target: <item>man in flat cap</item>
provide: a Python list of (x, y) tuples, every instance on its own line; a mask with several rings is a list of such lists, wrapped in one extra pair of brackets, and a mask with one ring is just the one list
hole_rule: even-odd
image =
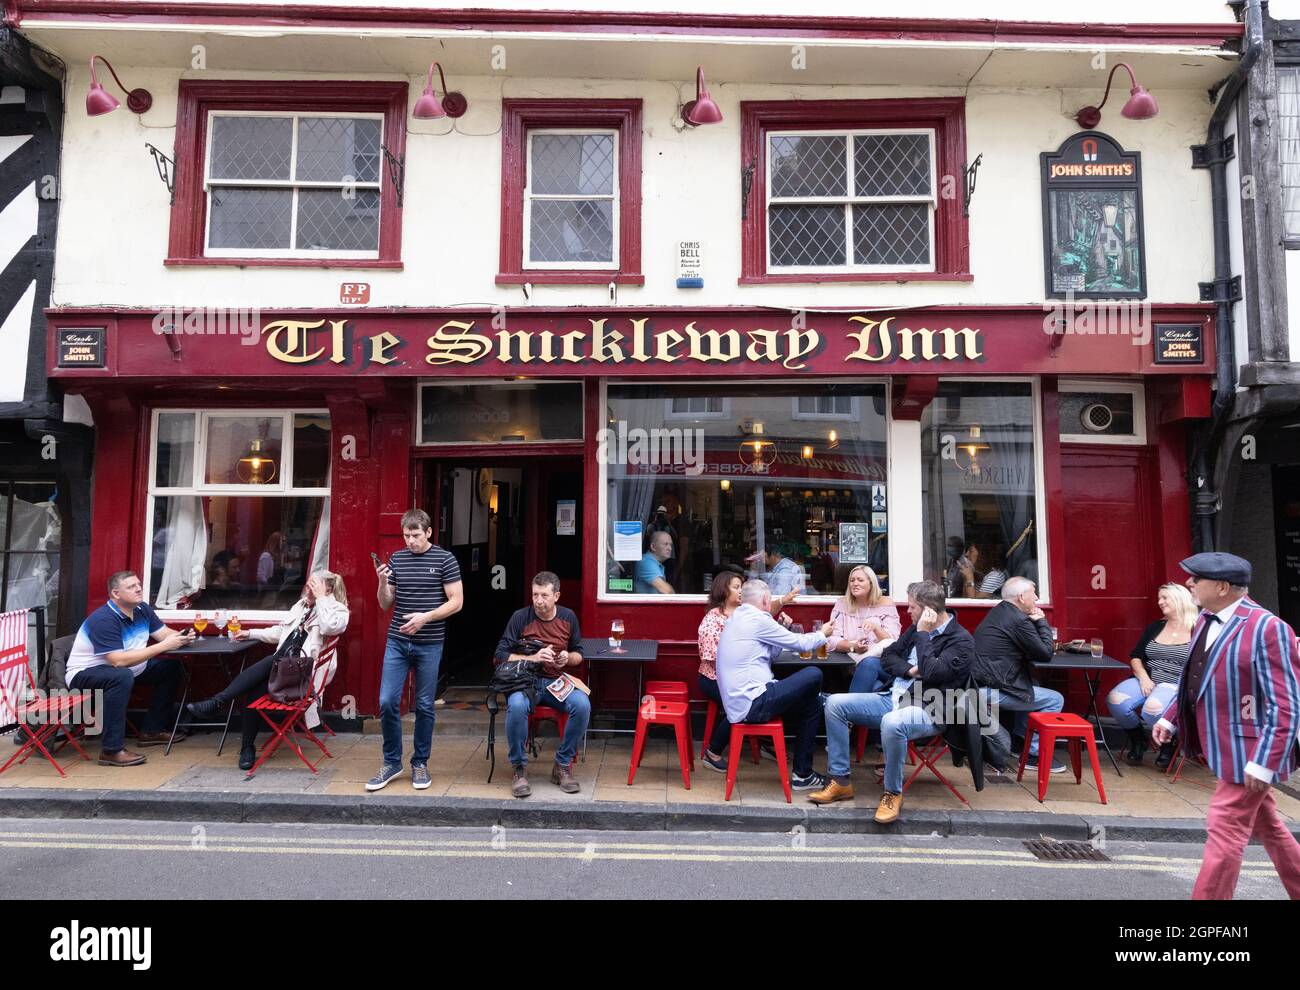
[(1298, 759), (1297, 734), (1300, 729), (1300, 653), (1294, 629), (1247, 597), (1252, 568), (1248, 561), (1228, 553), (1207, 552), (1188, 557), (1179, 564), (1190, 576), (1187, 584), (1201, 611), (1192, 633), (1192, 648), (1176, 697), (1152, 731), (1157, 744), (1166, 744), (1178, 733), (1186, 756), (1204, 758), (1218, 782), (1207, 813), (1207, 839), (1202, 866), (1193, 890), (1193, 899), (1232, 899), (1246, 848), (1252, 837), (1261, 840), (1291, 898), (1300, 900), (1300, 846), (1277, 810), (1271, 787), (1294, 772)]

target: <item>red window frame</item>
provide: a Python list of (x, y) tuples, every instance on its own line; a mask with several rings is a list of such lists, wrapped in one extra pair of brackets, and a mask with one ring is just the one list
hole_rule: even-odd
[[(502, 102), (502, 178), (500, 260), (496, 284), (644, 284), (641, 263), (642, 100), (507, 99)], [(527, 137), (529, 130), (568, 127), (614, 129), (618, 132), (619, 222), (618, 268), (609, 269), (528, 269), (524, 267), (524, 194), (527, 164)]]
[(288, 112), (382, 113), (384, 117), (384, 146), (399, 159), (405, 150), (408, 83), (400, 82), (221, 80), (181, 80), (179, 87), (175, 158), (176, 164), (175, 195), (172, 207), (168, 254), (164, 264), (170, 266), (279, 267), (302, 268), (401, 268), (401, 210), (388, 166), (381, 169), (379, 258), (217, 258), (204, 255), (207, 200), (203, 187), (208, 122), (210, 111), (266, 110)]
[[(884, 100), (772, 101), (741, 101), (741, 175), (750, 174), (748, 198), (741, 222), (742, 262), (739, 284), (850, 282), (973, 281), (970, 271), (968, 224), (963, 212), (966, 151), (963, 97)], [(929, 128), (935, 131), (936, 171), (941, 186), (935, 212), (935, 272), (878, 272), (769, 273), (767, 266), (767, 138), (770, 133), (786, 130), (896, 128), (901, 127)], [(945, 177), (955, 178), (957, 194), (946, 199), (943, 195)]]

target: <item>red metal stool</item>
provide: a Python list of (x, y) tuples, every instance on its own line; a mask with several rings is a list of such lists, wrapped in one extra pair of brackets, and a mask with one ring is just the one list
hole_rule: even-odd
[(687, 684), (683, 681), (651, 680), (644, 683), (643, 697), (648, 696), (653, 697), (659, 701), (679, 701), (687, 704), (689, 700), (689, 693)]
[(1064, 739), (1068, 741), (1072, 764), (1077, 783), (1082, 784), (1081, 745), (1087, 745), (1091, 766), (1101, 803), (1107, 804), (1100, 768), (1093, 724), (1076, 714), (1036, 712), (1029, 715), (1028, 726), (1016, 780), (1021, 781), (1030, 753), (1031, 742), (1036, 732), (1039, 738), (1038, 799), (1042, 803), (1047, 792), (1051, 773), (1052, 754), (1057, 740)]
[(861, 763), (864, 757), (865, 751), (869, 738), (869, 728), (866, 726), (856, 726), (854, 730), (855, 734), (855, 763)]
[(756, 764), (760, 762), (758, 743), (758, 738), (767, 737), (771, 739), (777, 760), (777, 764), (787, 803), (792, 803), (790, 775), (787, 761), (783, 723), (779, 721), (764, 723), (732, 723), (728, 756), (728, 767), (725, 799), (729, 802), (736, 779), (741, 751), (745, 740), (749, 739), (752, 758)]
[[(537, 705), (528, 717), (528, 747), (533, 757), (537, 758), (540, 752), (536, 740), (536, 729), (544, 722), (552, 722), (556, 724), (558, 737), (562, 738), (567, 728), (568, 716), (565, 712), (547, 706)], [(585, 746), (579, 749), (579, 759), (585, 763)]]
[(688, 705), (683, 701), (662, 701), (655, 699), (642, 704), (638, 709), (633, 748), (627, 784), (632, 785), (642, 757), (648, 728), (652, 724), (671, 725), (675, 732), (680, 768), (685, 789), (690, 789), (690, 773), (694, 770), (693, 743), (690, 730)]
[(718, 706), (716, 702), (709, 700), (706, 714), (706, 718), (702, 740), (700, 755), (701, 759), (703, 759), (713, 732), (716, 722), (718, 714)]

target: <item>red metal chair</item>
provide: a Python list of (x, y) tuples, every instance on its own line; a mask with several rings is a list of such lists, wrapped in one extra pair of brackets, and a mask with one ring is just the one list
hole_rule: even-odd
[(648, 696), (638, 709), (633, 749), (627, 782), (629, 786), (633, 784), (643, 753), (648, 729), (651, 724), (669, 725), (674, 728), (676, 739), (680, 769), (685, 789), (690, 790), (690, 774), (694, 771), (693, 740), (691, 736), (688, 704), (683, 701), (662, 701), (653, 696)]
[[(62, 727), (65, 734), (55, 752), (70, 743), (83, 760), (91, 760), (77, 740), (84, 732), (84, 724), (72, 722), (72, 715), (92, 697), (88, 692), (60, 693), (52, 697), (37, 695), (25, 645), (18, 645), (0, 652), (0, 724), (7, 720), (7, 712), (13, 712), (13, 719), (22, 726), (24, 736), (16, 751), (0, 769), (1, 773), (15, 763), (22, 764), (36, 751), (50, 762), (61, 776), (67, 775), (46, 746)], [(23, 701), (25, 690), (33, 692), (32, 701)]]
[[(567, 728), (569, 714), (548, 706), (536, 705), (528, 717), (528, 735), (527, 746), (533, 757), (538, 759), (540, 752), (536, 739), (536, 730), (543, 722), (551, 722), (556, 725), (558, 737), (562, 738)], [(578, 754), (580, 761), (585, 763), (585, 742)]]
[(1087, 744), (1091, 766), (1101, 803), (1107, 804), (1099, 763), (1094, 725), (1076, 714), (1036, 712), (1029, 715), (1028, 727), (1018, 770), (1017, 781), (1021, 781), (1030, 752), (1031, 742), (1036, 732), (1039, 738), (1038, 799), (1042, 803), (1047, 792), (1051, 773), (1052, 754), (1057, 740), (1065, 738), (1068, 742), (1072, 764), (1077, 784), (1081, 784), (1082, 777), (1081, 760), (1081, 746)]
[(682, 681), (652, 680), (645, 683), (643, 689), (643, 697), (649, 696), (661, 701), (679, 701), (683, 703), (689, 703), (689, 692), (687, 684)]
[[(305, 715), (313, 703), (319, 703), (326, 686), (323, 682), (323, 670), (336, 658), (339, 637), (331, 637), (325, 641), (314, 664), (307, 695), (298, 701), (278, 702), (266, 694), (248, 705), (245, 717), (249, 717), (247, 711), (256, 711), (271, 729), (272, 737), (264, 744), (255, 765), (247, 772), (245, 780), (251, 779), (259, 768), (282, 743), (286, 743), (315, 775), (323, 758), (333, 758), (326, 746), (306, 725)], [(324, 757), (315, 763), (308, 759), (298, 741), (303, 736), (320, 749)], [(278, 722), (272, 715), (279, 715)]]
[[(1176, 783), (1181, 775), (1187, 758), (1182, 746), (1181, 737), (1175, 739), (1174, 747), (1169, 765), (1165, 767), (1163, 772), (1168, 776), (1172, 771), (1171, 783)], [(1194, 762), (1203, 767), (1208, 765), (1203, 758), (1197, 757)]]
[(725, 800), (729, 801), (735, 784), (741, 751), (745, 740), (749, 740), (752, 759), (757, 765), (760, 761), (758, 738), (766, 737), (771, 739), (777, 760), (777, 764), (787, 803), (792, 803), (791, 783), (787, 759), (783, 724), (780, 720), (766, 723), (732, 723), (728, 755), (728, 767)]
[(701, 759), (703, 759), (714, 729), (718, 715), (718, 706), (716, 702), (709, 700), (706, 712), (706, 718), (702, 740), (700, 755)]
[(950, 750), (942, 735), (936, 735), (928, 738), (909, 741), (908, 750), (909, 762), (916, 763), (916, 768), (904, 783), (903, 789), (904, 794), (924, 769), (929, 769), (950, 792), (969, 809), (969, 802), (964, 797), (944, 775), (937, 766), (937, 762)]

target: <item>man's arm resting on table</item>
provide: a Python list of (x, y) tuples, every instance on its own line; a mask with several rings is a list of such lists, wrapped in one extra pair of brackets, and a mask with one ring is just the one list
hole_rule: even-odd
[(110, 652), (105, 656), (105, 660), (108, 665), (115, 667), (130, 667), (146, 662), (154, 657), (171, 649), (178, 644), (167, 642), (173, 637), (182, 635), (164, 625), (151, 634), (151, 638), (155, 640), (154, 645), (133, 650), (125, 650)]

